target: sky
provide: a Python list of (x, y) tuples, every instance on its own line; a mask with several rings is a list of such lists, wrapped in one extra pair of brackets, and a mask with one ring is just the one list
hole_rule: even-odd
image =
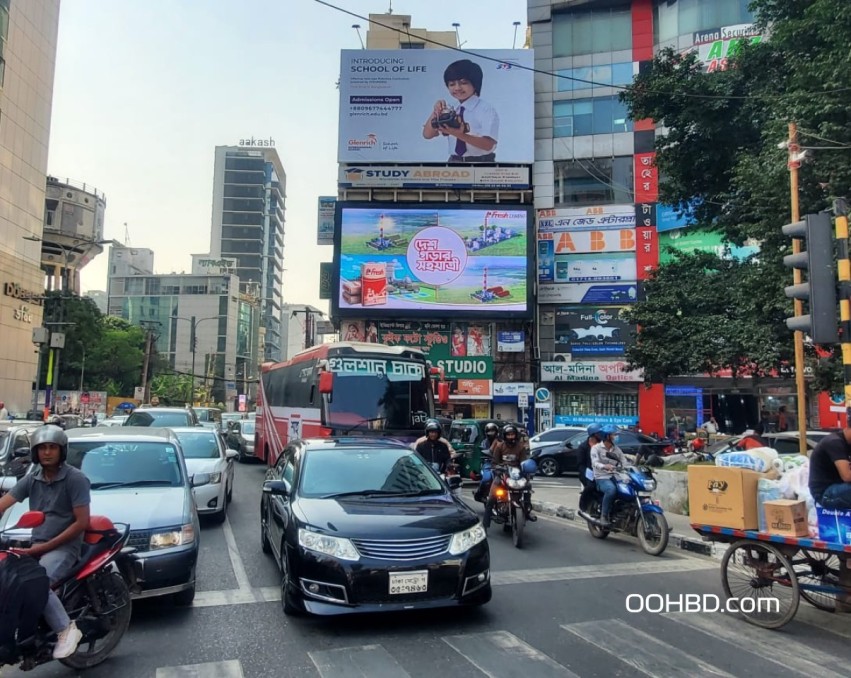
[[(273, 138), (287, 175), (284, 302), (329, 307), (318, 299), (319, 263), (332, 260), (332, 247), (316, 245), (318, 195), (336, 195), (339, 50), (360, 48), (360, 40), (352, 25), (359, 22), (364, 40), (368, 23), (308, 0), (62, 0), (48, 168), (50, 175), (84, 182), (106, 193), (105, 238), (125, 242), (125, 222), (131, 246), (155, 250), (155, 273), (191, 272), (191, 253), (209, 253), (214, 146), (231, 145), (246, 137)], [(526, 0), (394, 0), (393, 13), (412, 15), (412, 27), (449, 31), (457, 21), (462, 45), (470, 49), (511, 48), (514, 38), (514, 21), (522, 21), (516, 44), (524, 43)], [(81, 272), (83, 291), (106, 289), (108, 255), (106, 250)], [(361, 15), (387, 12), (390, 0), (332, 0), (334, 4)]]

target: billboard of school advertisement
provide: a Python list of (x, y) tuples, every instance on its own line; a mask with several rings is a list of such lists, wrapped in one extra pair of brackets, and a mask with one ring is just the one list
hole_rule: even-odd
[(741, 247), (725, 241), (723, 234), (702, 229), (690, 228), (669, 231), (659, 234), (660, 263), (667, 263), (673, 259), (674, 254), (671, 250), (687, 253), (702, 252), (708, 252), (716, 254), (719, 258), (744, 260), (760, 251), (758, 241), (751, 239), (747, 240)]
[(346, 319), (341, 324), (341, 337), (343, 341), (360, 341), (415, 348), (423, 351), (434, 366), (442, 368), (450, 387), (450, 396), (467, 399), (490, 399), (492, 395), (493, 363), (493, 341), (490, 323), (409, 321), (374, 319)]
[(621, 315), (628, 307), (608, 306), (562, 306), (555, 309), (555, 345), (556, 361), (560, 355), (562, 360), (582, 360), (590, 357), (613, 356), (623, 356), (627, 347), (633, 342), (635, 327), (624, 320)]
[(446, 49), (420, 50), (342, 50), (341, 55), (340, 104), (338, 161), (342, 163), (489, 163), (532, 164), (534, 159), (534, 50), (478, 50), (475, 54)]
[(528, 318), (532, 310), (531, 295), (533, 289), (531, 240), (528, 236), (532, 223), (532, 209), (523, 206), (453, 205), (418, 205), (338, 203), (336, 215), (335, 271), (336, 285), (332, 311), (338, 317), (399, 317), (440, 319), (452, 312), (462, 312), (469, 317), (505, 317)]

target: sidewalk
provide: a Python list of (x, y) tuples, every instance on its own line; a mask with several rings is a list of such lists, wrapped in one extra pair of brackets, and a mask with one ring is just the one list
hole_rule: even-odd
[[(533, 480), (533, 509), (539, 513), (545, 515), (553, 516), (576, 522), (584, 526), (586, 521), (576, 516), (580, 488), (566, 486), (561, 488), (535, 486)], [(723, 554), (724, 546), (703, 540), (690, 526), (690, 517), (666, 512), (665, 517), (670, 527), (669, 547), (679, 548), (685, 550), (708, 556), (719, 557)]]

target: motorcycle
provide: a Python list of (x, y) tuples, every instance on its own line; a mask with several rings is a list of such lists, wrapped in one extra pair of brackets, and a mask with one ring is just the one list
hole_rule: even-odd
[(657, 502), (651, 499), (651, 494), (656, 488), (656, 482), (651, 469), (647, 467), (618, 467), (614, 475), (617, 492), (612, 509), (609, 525), (603, 526), (600, 520), (602, 501), (602, 493), (596, 492), (590, 500), (587, 513), (582, 511), (577, 512), (587, 523), (590, 534), (595, 538), (604, 539), (612, 532), (637, 536), (644, 551), (649, 555), (658, 556), (666, 549), (669, 536), (669, 527), (662, 508)]
[[(121, 525), (121, 530), (107, 518), (102, 516), (92, 516), (85, 534), (80, 558), (72, 571), (53, 587), (70, 617), (82, 634), (82, 638), (74, 654), (58, 661), (75, 670), (90, 668), (103, 663), (119, 643), (128, 627), (131, 615), (131, 593), (122, 571), (133, 578), (133, 547), (126, 547), (129, 536), (129, 525)], [(42, 618), (36, 636), (19, 641), (7, 665), (18, 665), (23, 672), (53, 660), (52, 653), (57, 637)], [(14, 530), (32, 529), (42, 524), (45, 518), (43, 512), (30, 511), (23, 514), (15, 526), (1, 533), (3, 548), (11, 551), (23, 547), (25, 542), (8, 533)]]
[[(532, 459), (525, 460), (519, 467), (490, 466), (490, 455), (484, 455), (483, 472), (486, 478), (489, 471), (496, 486), (494, 493), (496, 501), (491, 510), (491, 521), (503, 525), (504, 532), (511, 532), (513, 543), (516, 548), (522, 548), (524, 530), (531, 511), (531, 480), (538, 468)], [(474, 497), (485, 505), (487, 511), (487, 496), (477, 492)]]

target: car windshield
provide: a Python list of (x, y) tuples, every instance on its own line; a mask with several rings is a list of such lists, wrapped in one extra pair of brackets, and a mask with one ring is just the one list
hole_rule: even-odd
[(256, 425), (254, 421), (244, 421), (241, 426), (241, 433), (244, 435), (254, 435)]
[(182, 411), (178, 412), (159, 411), (153, 410), (139, 410), (130, 415), (124, 424), (128, 426), (141, 426), (146, 427), (150, 426), (165, 427), (186, 426), (191, 424), (188, 413)]
[(310, 449), (305, 457), (300, 484), (300, 495), (307, 497), (327, 497), (344, 494), (408, 495), (444, 493), (443, 486), (439, 479), (420, 457), (410, 450), (399, 448), (370, 448), (340, 449)]
[(212, 410), (196, 409), (196, 414), (200, 422), (207, 422), (207, 423), (215, 421), (214, 415), (214, 411)]
[(220, 450), (214, 432), (206, 433), (205, 432), (176, 432), (186, 459), (212, 459), (219, 458), (220, 454)]
[(89, 479), (93, 490), (108, 489), (116, 487), (170, 486), (174, 487), (182, 485), (182, 475), (177, 450), (171, 443), (121, 441), (105, 441), (69, 442), (68, 463), (82, 471)]

